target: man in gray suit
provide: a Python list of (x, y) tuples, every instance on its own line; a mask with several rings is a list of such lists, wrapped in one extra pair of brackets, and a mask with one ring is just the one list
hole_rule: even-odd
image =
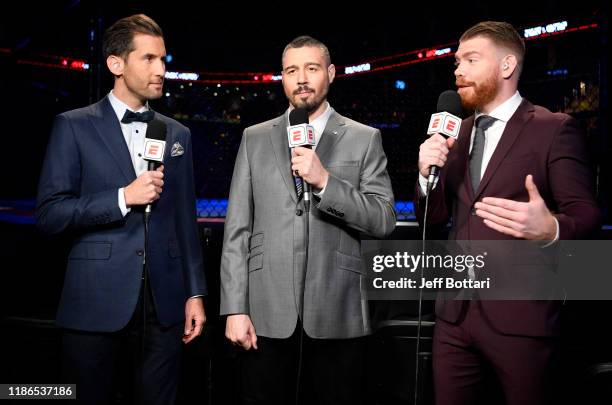
[[(360, 252), (360, 233), (383, 238), (393, 231), (395, 224), (394, 200), (379, 131), (344, 117), (335, 112), (326, 100), (329, 87), (335, 76), (335, 69), (326, 46), (313, 38), (302, 35), (288, 44), (283, 53), (283, 86), (290, 105), (286, 113), (272, 120), (247, 128), (244, 132), (235, 165), (226, 220), (221, 267), (221, 314), (227, 315), (226, 337), (245, 349), (242, 373), (245, 403), (293, 403), (300, 369), (311, 375), (318, 403), (360, 403), (363, 372), (363, 337), (370, 332), (365, 291), (365, 269)], [(295, 108), (305, 108), (315, 132), (316, 146), (314, 150), (298, 147), (290, 151), (287, 137), (288, 113)], [(296, 174), (312, 186), (314, 194), (312, 210), (307, 214), (301, 194), (301, 183), (296, 187)]]

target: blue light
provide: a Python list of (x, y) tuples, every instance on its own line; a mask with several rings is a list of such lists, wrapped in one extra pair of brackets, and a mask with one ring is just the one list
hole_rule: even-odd
[[(196, 205), (197, 216), (201, 218), (223, 218), (227, 215), (228, 199), (198, 199)], [(414, 220), (415, 218), (414, 206), (412, 201), (396, 201), (396, 211), (398, 220)]]
[(568, 69), (556, 69), (552, 70), (548, 70), (547, 72), (547, 75), (552, 76), (567, 76), (569, 72)]
[(412, 201), (396, 201), (395, 204), (397, 220), (401, 221), (416, 220), (416, 216), (414, 208), (414, 205)]
[[(0, 200), (0, 222), (5, 222), (19, 224), (35, 224), (34, 212), (35, 208), (35, 199), (28, 200)], [(228, 199), (198, 199), (196, 203), (197, 216), (201, 218), (223, 218), (227, 215), (228, 203)], [(414, 206), (412, 201), (396, 201), (395, 205), (398, 221), (416, 220)]]
[(395, 84), (395, 88), (399, 90), (405, 90), (406, 86), (406, 83), (404, 81), (400, 80), (396, 80)]
[(166, 63), (171, 63), (173, 60), (173, 56), (171, 54), (167, 54), (165, 60)]

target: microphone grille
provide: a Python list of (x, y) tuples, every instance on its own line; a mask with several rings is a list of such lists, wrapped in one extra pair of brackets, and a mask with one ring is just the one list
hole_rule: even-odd
[(461, 99), (459, 95), (456, 91), (452, 90), (446, 90), (439, 95), (437, 106), (437, 112), (447, 112), (461, 118), (462, 110)]
[(166, 141), (167, 129), (166, 123), (158, 119), (154, 119), (147, 123), (147, 128), (145, 138), (153, 139), (161, 141)]
[(309, 124), (308, 114), (307, 110), (304, 108), (296, 108), (289, 112), (289, 125)]

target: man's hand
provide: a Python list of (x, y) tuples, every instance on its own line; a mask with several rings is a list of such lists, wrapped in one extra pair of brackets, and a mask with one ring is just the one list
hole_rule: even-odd
[(491, 228), (500, 232), (517, 238), (531, 240), (551, 240), (555, 239), (557, 231), (557, 223), (539, 193), (531, 175), (526, 175), (525, 186), (529, 195), (529, 202), (517, 202), (512, 200), (489, 197), (485, 197), (482, 201), (475, 204), (476, 214), (484, 219), (484, 223)]
[(255, 329), (248, 315), (242, 314), (236, 314), (234, 315), (228, 315), (226, 322), (226, 328), (225, 335), (233, 344), (241, 346), (248, 351), (252, 347), (257, 350), (257, 338)]
[(144, 172), (134, 180), (134, 181), (124, 188), (124, 194), (127, 208), (136, 205), (144, 205), (149, 204), (159, 199), (162, 192), (163, 183), (163, 174), (164, 166), (162, 165), (154, 171), (148, 171)]
[(325, 188), (328, 182), (329, 174), (323, 166), (314, 150), (302, 147), (297, 147), (292, 149), (292, 157), (291, 161), (292, 165), (291, 169), (295, 175), (301, 177), (314, 188), (321, 190)]
[(197, 337), (201, 335), (206, 319), (205, 311), (202, 297), (194, 297), (187, 300), (185, 306), (185, 322), (184, 335), (182, 339), (185, 344), (189, 343)]
[(455, 139), (450, 137), (446, 138), (439, 134), (434, 134), (421, 144), (419, 152), (418, 166), (419, 172), (423, 177), (428, 178), (431, 166), (437, 166), (441, 168), (445, 165), (448, 157), (448, 153), (455, 143)]

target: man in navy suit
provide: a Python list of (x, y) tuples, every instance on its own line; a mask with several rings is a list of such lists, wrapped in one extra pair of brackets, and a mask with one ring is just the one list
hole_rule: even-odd
[[(594, 180), (589, 168), (585, 138), (572, 117), (537, 106), (522, 98), (517, 90), (526, 47), (519, 33), (508, 23), (487, 21), (475, 25), (462, 34), (456, 54), (456, 82), (463, 105), (476, 113), (464, 120), (457, 140), (436, 134), (421, 144), (418, 165), (420, 174), (416, 194), (416, 208), (419, 221), (423, 220), (428, 173), (432, 164), (444, 168), (429, 197), (428, 223), (444, 225), (452, 218), (449, 238), (455, 240), (537, 240), (543, 249), (559, 240), (587, 238), (599, 229), (600, 213), (594, 195)], [(436, 405), (476, 404), (478, 390), (483, 380), (483, 363), (490, 363), (499, 379), (508, 405), (543, 404), (551, 392), (546, 385), (560, 328), (559, 318), (560, 302), (544, 300), (504, 301), (486, 299), (482, 292), (479, 300), (437, 299), (436, 304), (436, 321), (433, 346), (433, 368)], [(512, 257), (510, 252), (501, 252), (510, 263), (520, 263), (521, 258)], [(511, 279), (516, 280), (519, 274), (513, 273)]]
[[(134, 402), (169, 404), (175, 400), (180, 370), (181, 341), (188, 343), (201, 334), (205, 319), (203, 300), (206, 290), (195, 212), (195, 198), (190, 131), (181, 124), (149, 109), (148, 101), (162, 96), (166, 54), (162, 31), (154, 21), (145, 15), (136, 15), (119, 20), (105, 32), (104, 51), (108, 68), (114, 76), (114, 88), (104, 99), (90, 106), (60, 114), (55, 120), (40, 179), (36, 212), (38, 226), (45, 232), (70, 235), (72, 242), (56, 324), (63, 328), (63, 361), (66, 383), (77, 383), (77, 397), (84, 403), (109, 403), (120, 379), (121, 361), (132, 358), (134, 371), (131, 377)], [(163, 121), (167, 125), (165, 163), (154, 171), (147, 171), (147, 163), (142, 157), (145, 135), (150, 119)], [(149, 226), (149, 247), (145, 253), (144, 206), (152, 204)]]

